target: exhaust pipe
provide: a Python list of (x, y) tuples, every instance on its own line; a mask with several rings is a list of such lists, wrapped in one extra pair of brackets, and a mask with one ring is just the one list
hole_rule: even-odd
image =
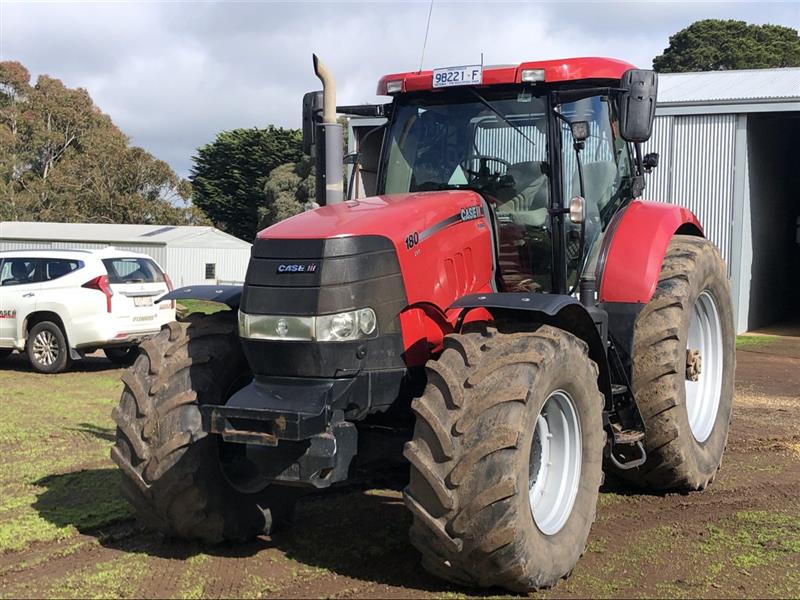
[(335, 82), (332, 74), (314, 53), (313, 64), (315, 73), (322, 83), (323, 87), (323, 115), (322, 122), (318, 127), (316, 159), (316, 198), (319, 205), (339, 203), (343, 201), (343, 129), (336, 119), (336, 91)]

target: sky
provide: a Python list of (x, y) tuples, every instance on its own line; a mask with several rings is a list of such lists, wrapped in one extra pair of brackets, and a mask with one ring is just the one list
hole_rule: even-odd
[[(300, 127), (302, 94), (320, 87), (312, 71), (311, 54), (316, 52), (337, 78), (339, 105), (380, 101), (375, 92), (377, 80), (385, 74), (423, 68), (479, 63), (483, 52), (484, 64), (505, 64), (530, 60), (592, 55), (621, 58), (646, 69), (668, 44), (669, 36), (701, 18), (733, 18), (755, 23), (775, 23), (800, 29), (800, 2), (452, 2), (429, 0), (397, 2), (274, 2), (266, 1), (56, 2), (0, 0), (0, 60), (20, 60), (35, 77), (43, 73), (60, 79), (68, 86), (86, 88), (96, 103), (133, 141), (167, 162), (182, 176), (188, 176), (196, 148), (213, 140), (218, 132), (238, 127)], [(424, 58), (422, 52), (429, 10), (431, 21)]]

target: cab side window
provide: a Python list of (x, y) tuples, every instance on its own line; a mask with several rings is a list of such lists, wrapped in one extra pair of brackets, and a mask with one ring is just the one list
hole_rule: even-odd
[(0, 285), (7, 286), (19, 285), (33, 283), (37, 281), (37, 273), (38, 259), (15, 257), (5, 259), (0, 272)]
[(49, 259), (44, 262), (43, 274), (44, 273), (44, 281), (52, 281), (70, 273), (82, 267), (84, 265), (80, 261), (64, 259)]

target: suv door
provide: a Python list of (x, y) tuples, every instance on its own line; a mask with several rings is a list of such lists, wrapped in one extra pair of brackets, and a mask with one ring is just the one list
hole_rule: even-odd
[(16, 346), (21, 324), (27, 315), (35, 310), (37, 300), (36, 296), (41, 286), (40, 280), (40, 260), (36, 258), (18, 257), (4, 258), (0, 270), (0, 346), (5, 347)]

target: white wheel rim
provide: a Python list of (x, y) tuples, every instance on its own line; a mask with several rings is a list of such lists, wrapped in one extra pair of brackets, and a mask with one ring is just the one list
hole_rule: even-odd
[(60, 351), (58, 341), (53, 333), (44, 329), (38, 333), (34, 339), (33, 345), (34, 355), (37, 362), (45, 366), (49, 366), (55, 363), (59, 357)]
[(582, 457), (582, 440), (580, 422), (573, 400), (568, 393), (558, 389), (547, 398), (537, 418), (534, 432), (529, 464), (529, 503), (534, 521), (539, 530), (546, 535), (553, 535), (562, 529), (570, 515), (579, 489)]
[(686, 403), (689, 425), (693, 435), (697, 441), (702, 443), (708, 439), (713, 429), (719, 407), (722, 385), (723, 355), (722, 333), (719, 315), (715, 302), (709, 292), (705, 291), (699, 295), (694, 305), (688, 331), (687, 348), (687, 363), (688, 353), (694, 351), (699, 352), (700, 368), (695, 380), (689, 379), (688, 364), (685, 385)]

